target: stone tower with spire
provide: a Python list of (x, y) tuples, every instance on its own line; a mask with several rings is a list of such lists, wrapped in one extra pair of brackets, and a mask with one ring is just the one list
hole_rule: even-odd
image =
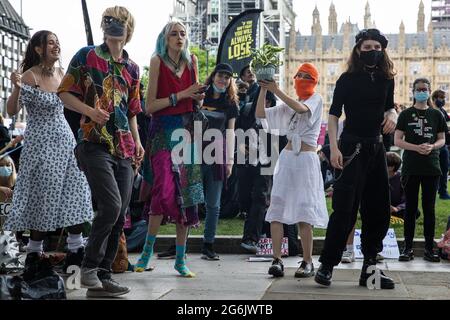
[(366, 29), (373, 28), (373, 24), (371, 16), (369, 1), (368, 0), (365, 7), (364, 24), (364, 28)]
[(424, 4), (422, 0), (421, 1), (419, 7), (418, 17), (417, 24), (417, 32), (425, 32), (425, 21)]
[[(399, 27), (396, 33), (386, 35), (390, 41), (388, 48), (389, 55), (394, 64), (394, 68), (397, 73), (395, 77), (395, 102), (404, 105), (411, 105), (411, 88), (414, 81), (417, 77), (425, 76), (431, 80), (435, 89), (440, 89), (450, 93), (450, 26), (446, 29), (437, 24), (433, 19), (429, 19), (430, 24), (425, 25), (424, 1), (419, 1), (418, 11), (417, 32), (406, 33), (404, 22), (399, 18)], [(328, 31), (329, 35), (323, 35), (320, 20), (319, 9), (315, 8), (313, 14), (313, 24), (311, 28), (312, 35), (301, 35), (292, 28), (289, 35), (292, 40), (289, 46), (286, 63), (289, 67), (287, 74), (293, 75), (297, 70), (299, 64), (305, 62), (311, 62), (315, 64), (322, 76), (316, 91), (323, 97), (324, 113), (324, 121), (332, 103), (335, 86), (340, 74), (347, 70), (347, 62), (350, 56), (355, 40), (355, 35), (363, 28), (341, 16), (343, 23), (337, 28), (337, 12), (339, 8), (332, 0), (329, 1)], [(367, 2), (364, 15), (364, 28), (376, 28), (370, 10), (369, 2)], [(287, 90), (290, 96), (296, 96), (294, 86), (289, 86)], [(450, 112), (450, 105), (446, 105), (446, 110)], [(437, 2), (441, 0), (432, 0)]]
[(320, 14), (316, 4), (314, 11), (313, 12), (313, 19), (312, 32), (310, 32), (314, 35), (321, 35), (322, 33), (322, 28), (320, 22)]
[(329, 23), (328, 34), (331, 35), (336, 35), (338, 30), (337, 15), (337, 13), (333, 2), (332, 1), (330, 6), (329, 13)]

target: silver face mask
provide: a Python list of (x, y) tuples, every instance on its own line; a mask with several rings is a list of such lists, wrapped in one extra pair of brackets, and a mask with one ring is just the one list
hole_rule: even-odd
[(105, 16), (103, 19), (104, 33), (109, 36), (114, 37), (123, 37), (125, 34), (125, 26), (122, 22), (115, 18), (110, 16)]

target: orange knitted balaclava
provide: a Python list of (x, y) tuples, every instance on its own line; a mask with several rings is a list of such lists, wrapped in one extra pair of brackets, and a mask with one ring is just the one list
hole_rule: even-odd
[(318, 83), (319, 79), (319, 75), (318, 71), (314, 65), (309, 63), (304, 63), (298, 68), (297, 74), (300, 72), (306, 73), (312, 77), (312, 80), (304, 79), (296, 77), (294, 79), (295, 87), (297, 95), (301, 100), (307, 100), (315, 93), (315, 89)]

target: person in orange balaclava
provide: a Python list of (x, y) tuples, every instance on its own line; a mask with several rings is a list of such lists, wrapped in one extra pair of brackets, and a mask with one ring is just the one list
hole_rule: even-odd
[[(261, 118), (264, 129), (270, 133), (281, 136), (286, 135), (289, 141), (286, 147), (281, 153), (274, 172), (270, 206), (266, 215), (266, 221), (271, 222), (271, 232), (273, 244), (273, 261), (268, 273), (276, 277), (284, 277), (284, 267), (281, 257), (281, 253), (283, 233), (283, 224), (299, 224), (299, 230), (303, 251), (303, 260), (295, 274), (296, 277), (304, 278), (314, 276), (314, 268), (312, 260), (313, 234), (313, 227), (326, 228), (328, 221), (328, 215), (326, 206), (323, 182), (321, 175), (320, 162), (317, 152), (317, 145), (322, 119), (323, 105), (321, 96), (315, 91), (319, 80), (319, 74), (315, 66), (309, 63), (304, 63), (299, 68), (294, 78), (297, 98), (292, 98), (282, 91), (274, 81), (259, 81), (261, 88), (256, 111), (256, 117)], [(264, 102), (268, 90), (282, 100), (283, 104), (270, 108), (264, 108)]]

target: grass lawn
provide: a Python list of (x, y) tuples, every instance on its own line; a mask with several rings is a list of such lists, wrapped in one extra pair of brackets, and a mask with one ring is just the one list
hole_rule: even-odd
[[(448, 217), (450, 214), (450, 200), (445, 201), (445, 200), (436, 199), (436, 227), (435, 238), (439, 239), (445, 231)], [(232, 219), (220, 219), (217, 231), (217, 235), (242, 235), (244, 222), (241, 218), (236, 218)], [(161, 227), (159, 234), (166, 235), (175, 235), (175, 225), (166, 225)], [(416, 224), (416, 238), (423, 238), (423, 213)], [(403, 225), (390, 225), (394, 228), (398, 238), (403, 238)], [(200, 228), (191, 230), (190, 235), (202, 235), (204, 228), (203, 222)], [(315, 237), (325, 236), (326, 230), (320, 229), (314, 229), (314, 235)], [(331, 214), (331, 199), (327, 198), (327, 204), (329, 213)], [(361, 222), (358, 217), (357, 228), (361, 228)], [(422, 212), (421, 207), (420, 210)]]

